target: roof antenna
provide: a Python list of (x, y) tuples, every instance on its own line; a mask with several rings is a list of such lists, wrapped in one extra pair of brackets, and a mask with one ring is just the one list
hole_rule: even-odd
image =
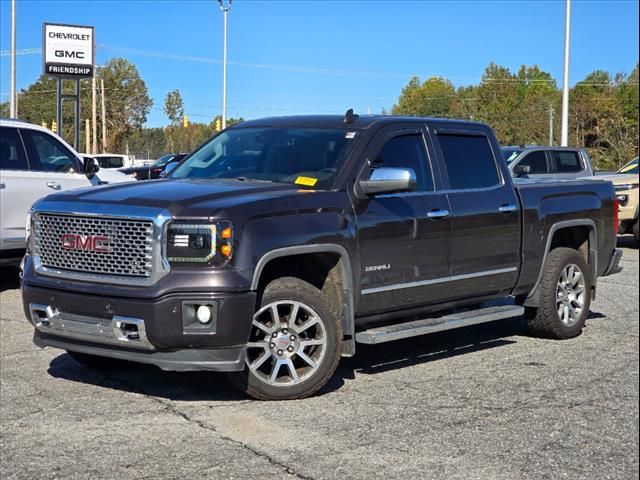
[(354, 114), (353, 108), (351, 108), (346, 111), (343, 121), (345, 122), (343, 123), (349, 124), (353, 122), (360, 117), (359, 116), (358, 114)]

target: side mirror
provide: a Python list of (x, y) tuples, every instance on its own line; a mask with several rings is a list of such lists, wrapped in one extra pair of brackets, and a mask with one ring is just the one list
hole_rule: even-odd
[(413, 169), (407, 168), (389, 168), (381, 167), (373, 170), (369, 179), (360, 181), (359, 186), (363, 194), (369, 196), (379, 194), (405, 192), (414, 190), (416, 187), (416, 175)]
[(179, 162), (173, 162), (168, 164), (160, 174), (160, 177), (163, 178), (167, 177), (174, 169), (178, 166)]
[(532, 171), (532, 169), (530, 165), (516, 165), (513, 169), (513, 174), (515, 177), (519, 177), (530, 174)]
[(90, 181), (100, 169), (100, 167), (96, 159), (92, 157), (83, 157), (85, 175)]

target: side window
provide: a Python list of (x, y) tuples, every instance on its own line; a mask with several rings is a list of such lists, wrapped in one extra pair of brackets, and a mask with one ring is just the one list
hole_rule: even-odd
[(12, 170), (25, 171), (29, 170), (29, 166), (27, 162), (21, 139), (16, 128), (2, 127), (0, 129), (0, 170)]
[(557, 173), (565, 173), (578, 172), (582, 170), (582, 165), (578, 153), (573, 151), (553, 151), (553, 159)]
[(531, 166), (531, 174), (544, 174), (549, 173), (546, 155), (545, 151), (536, 151), (528, 153), (524, 156), (522, 160), (518, 162), (518, 165), (527, 166)]
[(418, 134), (410, 134), (392, 138), (383, 146), (374, 159), (372, 165), (373, 169), (382, 167), (393, 168), (412, 168), (416, 175), (416, 191), (433, 191), (434, 189), (431, 171), (426, 155), (422, 136)]
[(43, 132), (32, 130), (22, 130), (23, 135), (28, 136), (31, 140), (31, 154), (30, 158), (35, 159), (35, 165), (32, 165), (32, 170), (38, 170), (50, 172), (67, 172), (78, 169), (76, 158), (66, 147), (52, 136)]
[(496, 163), (487, 137), (458, 134), (438, 134), (437, 137), (447, 172), (451, 189), (465, 189), (486, 188), (498, 185), (500, 181)]

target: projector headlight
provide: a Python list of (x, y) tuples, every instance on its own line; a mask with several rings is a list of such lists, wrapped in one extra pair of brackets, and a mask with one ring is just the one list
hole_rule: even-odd
[(197, 264), (205, 263), (218, 266), (226, 264), (232, 256), (232, 228), (230, 222), (219, 222), (214, 224), (190, 224), (173, 223), (168, 230), (166, 252), (169, 263), (186, 263)]

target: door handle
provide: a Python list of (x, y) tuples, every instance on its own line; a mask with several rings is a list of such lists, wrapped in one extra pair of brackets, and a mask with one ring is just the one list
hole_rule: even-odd
[(506, 204), (499, 207), (499, 211), (502, 213), (509, 213), (514, 212), (517, 210), (517, 206), (512, 204)]
[(59, 190), (61, 189), (61, 185), (59, 183), (53, 182), (47, 182), (46, 186), (55, 190)]
[(447, 210), (442, 209), (438, 210), (433, 210), (427, 213), (428, 218), (433, 219), (439, 219), (444, 218), (450, 216), (450, 212)]

